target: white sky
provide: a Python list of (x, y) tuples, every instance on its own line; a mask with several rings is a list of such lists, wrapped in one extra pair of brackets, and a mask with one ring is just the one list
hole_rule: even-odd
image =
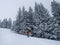
[[(25, 6), (26, 10), (27, 10), (30, 5), (32, 8), (33, 8), (35, 4), (35, 1), (38, 3), (42, 2), (41, 3), (50, 11), (51, 9), (50, 5), (52, 0), (4, 0), (0, 0), (0, 19), (9, 18), (9, 17), (13, 19), (14, 20), (17, 14), (17, 12), (19, 8), (20, 7), (21, 7)], [(55, 0), (58, 1), (60, 2), (60, 0)]]

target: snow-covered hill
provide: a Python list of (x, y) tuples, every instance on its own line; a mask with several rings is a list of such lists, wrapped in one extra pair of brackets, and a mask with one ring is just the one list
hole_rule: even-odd
[(26, 36), (21, 35), (13, 33), (10, 29), (4, 29), (0, 28), (0, 45), (60, 45), (60, 41), (56, 41), (45, 39), (39, 38), (29, 37), (29, 38)]

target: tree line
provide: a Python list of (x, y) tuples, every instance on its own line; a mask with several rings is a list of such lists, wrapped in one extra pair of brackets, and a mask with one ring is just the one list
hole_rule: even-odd
[(12, 23), (12, 21), (10, 17), (7, 21), (7, 18), (6, 18), (1, 21), (0, 19), (0, 28), (6, 28), (11, 29)]
[(20, 7), (18, 13), (16, 17), (16, 21), (14, 21), (12, 30), (13, 30), (17, 33), (24, 35), (26, 34), (23, 32), (27, 31), (24, 29), (28, 28), (30, 32), (30, 36), (34, 37), (43, 38), (52, 39), (56, 40), (60, 40), (60, 3), (53, 0), (51, 3), (51, 8), (52, 12), (51, 10), (53, 17), (50, 16), (52, 15), (50, 15), (48, 10), (44, 7), (42, 3), (39, 4), (35, 2), (35, 4), (34, 11), (30, 6), (28, 12), (27, 9), (26, 11), (24, 6), (22, 9)]

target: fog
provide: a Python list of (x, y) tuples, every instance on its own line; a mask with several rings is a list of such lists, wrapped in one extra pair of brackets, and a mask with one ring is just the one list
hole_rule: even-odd
[[(17, 12), (20, 6), (22, 8), (24, 5), (27, 11), (29, 7), (30, 5), (33, 9), (34, 7), (35, 2), (40, 3), (41, 2), (44, 6), (45, 7), (48, 9), (48, 12), (49, 10), (51, 15), (51, 1), (53, 0), (0, 0), (0, 19), (9, 18), (9, 17), (13, 19), (11, 20), (15, 20), (17, 13)], [(55, 0), (59, 2), (60, 2), (60, 0)]]

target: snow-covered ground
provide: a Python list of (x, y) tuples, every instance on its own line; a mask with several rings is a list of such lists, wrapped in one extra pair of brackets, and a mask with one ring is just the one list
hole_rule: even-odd
[(29, 37), (29, 38), (26, 36), (21, 35), (13, 33), (12, 31), (8, 29), (4, 29), (0, 28), (0, 45), (60, 45), (60, 41), (57, 41), (45, 39), (39, 38)]

